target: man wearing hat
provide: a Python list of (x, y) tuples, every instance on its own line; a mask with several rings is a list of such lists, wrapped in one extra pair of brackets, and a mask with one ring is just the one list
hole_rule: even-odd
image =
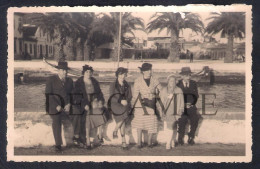
[(73, 88), (73, 83), (72, 79), (67, 77), (68, 66), (68, 62), (58, 62), (58, 66), (55, 67), (58, 69), (58, 74), (50, 77), (49, 78), (46, 84), (45, 92), (46, 96), (46, 111), (50, 116), (52, 119), (52, 128), (55, 141), (55, 149), (57, 152), (61, 152), (62, 139), (61, 132), (61, 126), (63, 122), (64, 128), (69, 126), (70, 124), (68, 115), (70, 110), (70, 93), (72, 92)]
[(197, 85), (195, 81), (191, 80), (191, 76), (192, 72), (191, 73), (190, 67), (183, 67), (181, 70), (180, 74), (182, 78), (183, 79), (178, 82), (177, 86), (181, 88), (183, 92), (184, 96), (184, 102), (185, 106), (184, 111), (181, 117), (178, 121), (179, 126), (178, 133), (179, 133), (178, 140), (178, 144), (183, 145), (184, 143), (183, 138), (184, 140), (185, 129), (186, 123), (187, 125), (188, 120), (190, 120), (190, 131), (188, 135), (189, 136), (188, 143), (188, 144), (192, 145), (195, 144), (194, 139), (196, 130), (198, 126), (199, 116), (197, 113), (197, 109), (196, 104), (197, 101), (199, 96), (198, 94), (198, 90)]

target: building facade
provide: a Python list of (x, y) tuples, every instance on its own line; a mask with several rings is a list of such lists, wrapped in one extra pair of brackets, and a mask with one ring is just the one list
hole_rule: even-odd
[(34, 25), (26, 24), (24, 24), (24, 22), (23, 18), (25, 14), (19, 13), (14, 13), (14, 59), (19, 60), (40, 59), (44, 57), (49, 58), (53, 58), (54, 54), (54, 44), (52, 39), (49, 34), (44, 32), (41, 28)]

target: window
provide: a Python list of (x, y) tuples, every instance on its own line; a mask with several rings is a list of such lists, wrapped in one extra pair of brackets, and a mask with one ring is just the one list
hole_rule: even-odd
[(32, 54), (32, 44), (30, 44), (30, 54)]

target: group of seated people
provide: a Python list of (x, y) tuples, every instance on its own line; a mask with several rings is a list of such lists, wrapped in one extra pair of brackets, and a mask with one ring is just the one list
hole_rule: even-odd
[[(110, 84), (109, 93), (109, 98), (106, 102), (98, 81), (93, 76), (93, 68), (88, 65), (83, 65), (82, 76), (74, 82), (67, 75), (69, 68), (67, 62), (59, 62), (57, 68), (58, 74), (50, 77), (47, 82), (45, 91), (46, 95), (46, 110), (52, 119), (52, 127), (55, 143), (55, 147), (56, 151), (62, 151), (62, 140), (61, 131), (62, 119), (65, 115), (72, 123), (74, 135), (73, 142), (76, 146), (88, 149), (93, 149), (90, 138), (92, 132), (96, 131), (96, 138), (100, 144), (104, 143), (103, 139), (110, 139), (105, 137), (104, 130), (107, 126), (108, 122), (114, 120), (116, 124), (112, 136), (113, 139), (118, 139), (119, 130), (122, 141), (122, 148), (127, 151), (128, 147), (126, 140), (126, 126), (137, 129), (137, 146), (140, 150), (145, 144), (142, 138), (145, 132), (147, 135), (147, 146), (151, 148), (157, 145), (156, 137), (158, 133), (158, 125), (159, 121), (164, 120), (165, 128), (171, 134), (164, 136), (167, 137), (166, 149), (170, 149), (175, 146), (180, 146), (184, 144), (185, 127), (188, 121), (190, 122), (190, 128), (188, 144), (192, 145), (195, 144), (194, 139), (199, 119), (199, 115), (197, 112), (196, 104), (198, 97), (198, 89), (195, 81), (191, 80), (191, 71), (189, 67), (182, 67), (180, 74), (182, 78), (179, 82), (174, 75), (167, 76), (167, 84), (164, 88), (160, 83), (152, 74), (152, 64), (144, 62), (140, 68), (140, 76), (135, 80), (133, 90), (130, 85), (126, 80), (128, 69), (120, 67), (115, 71), (116, 80)], [(177, 129), (178, 131), (178, 139), (177, 136)]]

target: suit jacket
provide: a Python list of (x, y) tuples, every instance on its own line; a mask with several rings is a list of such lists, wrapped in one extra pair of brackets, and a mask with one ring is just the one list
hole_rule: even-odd
[(56, 109), (56, 108), (59, 104), (62, 108), (69, 103), (70, 103), (70, 95), (73, 89), (73, 81), (72, 79), (67, 77), (64, 83), (64, 84), (58, 76), (59, 75), (55, 75), (50, 77), (49, 78), (47, 81), (45, 90), (46, 98), (46, 112), (48, 112), (50, 114), (54, 114), (58, 113)]
[[(75, 83), (75, 87), (73, 93), (77, 95), (75, 95), (74, 96), (74, 103), (80, 105), (79, 107), (81, 112), (81, 113), (85, 111), (85, 106), (88, 105), (90, 106), (90, 102), (91, 102), (88, 97), (88, 94), (85, 88), (85, 84), (82, 75)], [(92, 97), (97, 99), (97, 101), (102, 101), (103, 105), (105, 101), (105, 100), (102, 92), (98, 81), (95, 78), (91, 77), (91, 80), (94, 87), (94, 93)], [(82, 94), (80, 95), (77, 94)]]
[(191, 105), (195, 106), (197, 102), (199, 96), (198, 91), (197, 85), (195, 81), (191, 80), (189, 82), (189, 87), (184, 87), (183, 80), (180, 80), (177, 84), (177, 86), (181, 88), (183, 92), (184, 96), (184, 103), (191, 103)]

